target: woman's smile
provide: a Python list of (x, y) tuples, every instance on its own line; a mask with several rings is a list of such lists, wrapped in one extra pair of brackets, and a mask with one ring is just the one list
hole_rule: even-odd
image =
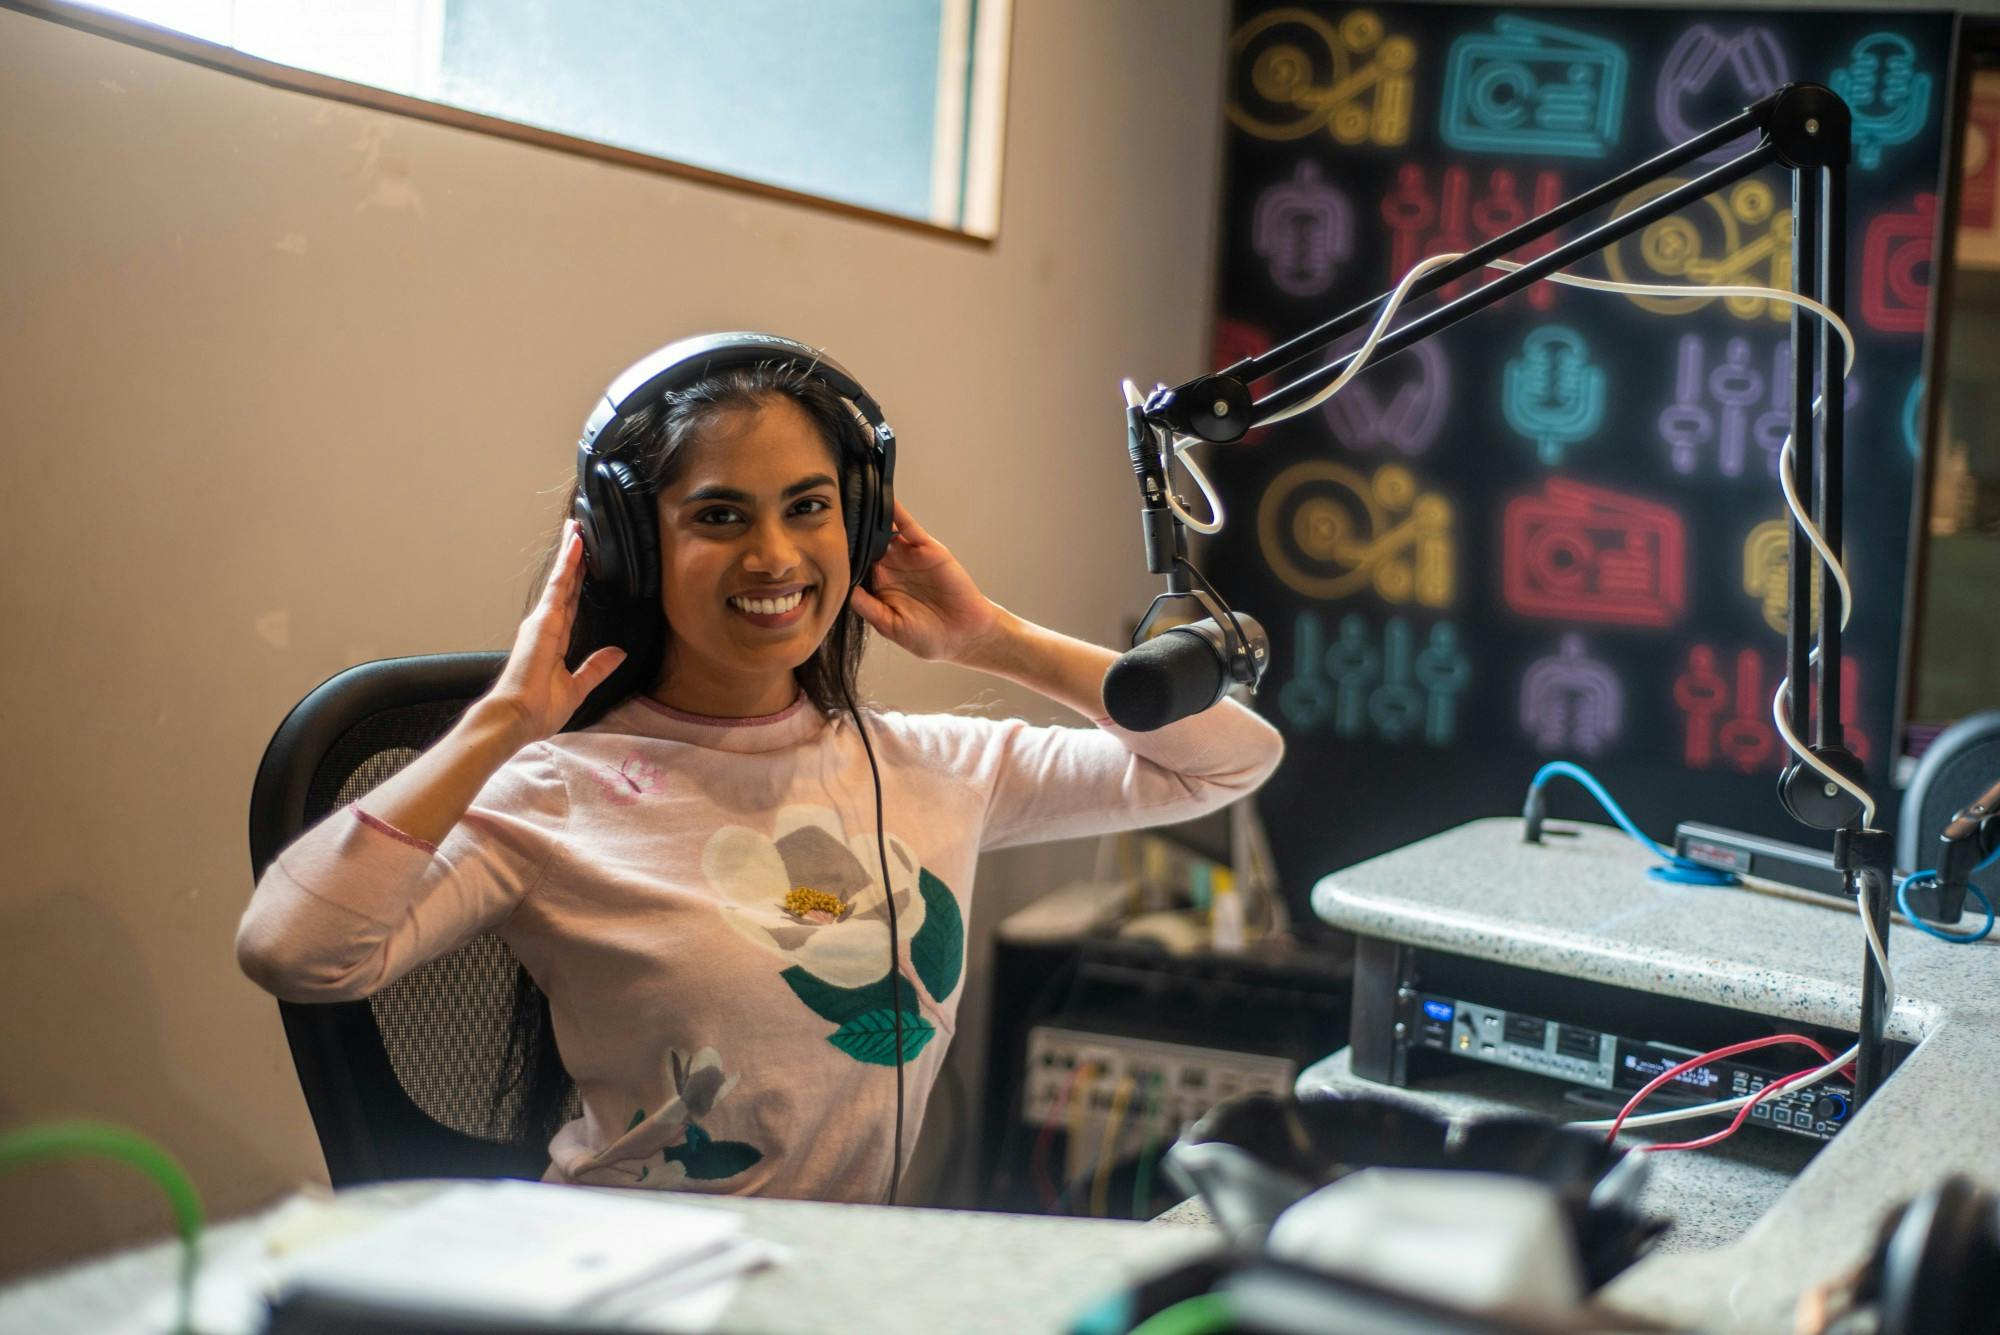
[(768, 591), (753, 590), (731, 596), (726, 600), (733, 610), (754, 626), (771, 629), (787, 628), (801, 621), (810, 609), (816, 585), (789, 584)]

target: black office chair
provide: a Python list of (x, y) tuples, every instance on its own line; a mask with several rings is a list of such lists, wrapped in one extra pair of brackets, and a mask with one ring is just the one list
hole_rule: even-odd
[[(278, 1003), (295, 1064), (334, 1186), (413, 1177), (540, 1177), (547, 1165), (547, 1138), (561, 1121), (578, 1115), (578, 1098), (555, 1053), (546, 1000), (499, 938), (484, 934), (361, 1001), (320, 1004)], [(253, 786), (250, 814), (251, 861), (256, 878), (298, 834), (387, 779), (431, 745), (498, 676), (506, 654), (483, 652), (379, 660), (347, 669), (320, 685), (291, 710), (266, 749)]]

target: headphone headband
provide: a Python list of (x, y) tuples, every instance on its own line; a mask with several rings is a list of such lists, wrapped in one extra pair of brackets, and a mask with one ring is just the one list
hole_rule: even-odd
[(887, 427), (878, 404), (844, 367), (820, 350), (781, 336), (750, 332), (699, 335), (664, 346), (631, 365), (610, 383), (584, 426), (580, 444), (599, 457), (610, 457), (616, 448), (600, 451), (594, 447), (607, 426), (630, 411), (659, 400), (665, 393), (716, 374), (773, 361), (801, 362), (818, 378), (856, 405), (879, 447)]

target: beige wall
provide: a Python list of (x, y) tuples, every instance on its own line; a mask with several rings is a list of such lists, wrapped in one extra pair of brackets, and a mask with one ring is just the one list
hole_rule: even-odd
[[(109, 1118), (158, 1136), (187, 1164), (216, 1215), (234, 1214), (324, 1170), (272, 1003), (236, 973), (230, 939), (248, 890), (245, 813), (252, 773), (271, 731), (297, 697), (340, 667), (376, 656), (507, 644), (590, 398), (628, 360), (675, 335), (717, 327), (771, 328), (829, 347), (886, 404), (902, 442), (899, 492), (1001, 602), (1059, 629), (1107, 641), (1154, 589), (1142, 572), (1118, 378), (1181, 379), (1205, 367), (1226, 15), (1222, 3), (1021, 0), (1016, 18), (1000, 239), (986, 250), (276, 90), (3, 10), (0, 14), (0, 428), (8, 464), (0, 499), (0, 725), (5, 843), (0, 882), (0, 1125), (65, 1114)], [(59, 1166), (0, 1182), (0, 1269), (164, 1231), (164, 1206), (117, 1166)], [(951, 707), (988, 683), (881, 650), (868, 668), (873, 692), (910, 708)], [(976, 932), (1088, 854), (1074, 846), (989, 860), (974, 916)], [(994, 682), (998, 705), (1044, 719), (1058, 711)]]

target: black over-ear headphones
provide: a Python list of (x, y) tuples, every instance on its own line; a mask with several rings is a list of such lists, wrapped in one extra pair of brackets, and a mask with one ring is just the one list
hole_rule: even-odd
[(1981, 1189), (1965, 1175), (1953, 1174), (1893, 1212), (1885, 1220), (1875, 1253), (1865, 1270), (1856, 1297), (1875, 1301), (1879, 1335), (1989, 1335), (2000, 1330), (2000, 1195)]
[(584, 425), (577, 452), (578, 493), (573, 513), (582, 531), (588, 572), (601, 591), (613, 599), (652, 600), (658, 598), (660, 557), (656, 500), (633, 466), (618, 450), (619, 429), (627, 415), (712, 375), (762, 363), (790, 361), (852, 403), (869, 436), (858, 456), (851, 453), (841, 459), (841, 496), (853, 584), (857, 586), (888, 547), (892, 533), (895, 438), (876, 402), (846, 370), (819, 351), (791, 339), (751, 331), (700, 335), (672, 343), (633, 363), (610, 384)]

